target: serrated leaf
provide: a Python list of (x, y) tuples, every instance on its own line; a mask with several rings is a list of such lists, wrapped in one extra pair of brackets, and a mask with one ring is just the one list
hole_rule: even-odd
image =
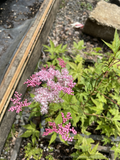
[(33, 145), (35, 145), (36, 139), (36, 138), (33, 134), (32, 137), (32, 141)]
[(55, 131), (51, 137), (49, 144), (49, 145), (55, 141), (57, 134)]
[(30, 130), (28, 130), (19, 137), (25, 137), (26, 138), (31, 136), (32, 135), (32, 131)]
[(35, 131), (35, 135), (38, 139), (39, 137), (40, 132), (37, 130)]
[(114, 39), (112, 44), (113, 46), (113, 50), (115, 54), (116, 54), (120, 46), (120, 43), (119, 36), (117, 32), (117, 30), (115, 30)]
[(36, 128), (36, 126), (32, 121), (30, 122), (32, 129), (34, 129)]
[(120, 59), (120, 52), (119, 50), (116, 54), (115, 58), (118, 59)]
[(53, 49), (55, 47), (53, 42), (50, 40), (50, 44)]
[(102, 40), (112, 51), (112, 47), (113, 48), (111, 44), (106, 42), (103, 40)]
[(30, 97), (33, 98), (35, 97), (35, 95), (31, 93), (30, 92)]
[(76, 64), (72, 62), (68, 62), (68, 63), (72, 69), (77, 70), (77, 65)]
[(89, 158), (85, 153), (81, 154), (77, 159), (81, 159), (82, 158), (86, 159)]
[(93, 55), (99, 55), (100, 56), (104, 54), (93, 52), (89, 52)]
[(62, 120), (61, 111), (55, 119), (55, 122), (57, 125), (62, 123)]
[(71, 114), (73, 122), (73, 126), (76, 126), (76, 124), (78, 121), (77, 122), (77, 117), (75, 113), (72, 111)]
[(90, 155), (90, 158), (97, 159), (108, 159), (100, 153), (95, 153), (97, 154)]
[(28, 125), (23, 125), (24, 128), (30, 130), (34, 129), (33, 128), (31, 125), (32, 124), (26, 124)]
[(91, 97), (92, 102), (97, 106), (95, 107), (91, 107), (91, 110), (92, 108), (95, 112), (96, 110), (96, 114), (100, 114), (103, 110), (103, 103), (101, 103), (98, 99), (94, 99)]
[(98, 52), (102, 50), (102, 48), (98, 47), (94, 48), (93, 49), (97, 52)]
[(79, 63), (77, 67), (77, 71), (80, 73), (82, 73), (82, 61), (80, 62)]
[(95, 154), (97, 150), (99, 143), (96, 145), (95, 146), (90, 152), (90, 154)]

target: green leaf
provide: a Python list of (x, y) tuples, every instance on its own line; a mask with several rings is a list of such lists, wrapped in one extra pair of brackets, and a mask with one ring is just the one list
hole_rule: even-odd
[(25, 137), (26, 138), (31, 136), (32, 135), (32, 131), (30, 130), (28, 130), (19, 137)]
[(78, 44), (75, 42), (73, 42), (73, 48), (77, 50), (81, 50), (87, 47), (84, 46), (84, 41), (82, 40), (78, 42)]
[(80, 158), (85, 159), (89, 158), (88, 155), (87, 155), (84, 153), (80, 155), (77, 159), (82, 159)]
[(49, 144), (49, 145), (55, 141), (57, 134), (55, 131), (51, 137)]
[(97, 52), (98, 52), (102, 50), (102, 48), (98, 47), (94, 48), (93, 49)]
[(113, 50), (113, 46), (109, 43), (108, 43), (103, 40), (102, 41), (112, 50)]
[(30, 130), (34, 129), (33, 128), (31, 125), (32, 124), (26, 124), (28, 125), (23, 125), (24, 128)]
[(55, 122), (57, 125), (62, 123), (62, 120), (61, 111), (55, 119)]
[(30, 97), (33, 98), (35, 97), (35, 95), (31, 93), (30, 92)]
[(113, 50), (115, 54), (116, 54), (120, 46), (120, 43), (119, 36), (117, 32), (117, 30), (115, 30), (114, 39), (112, 44), (113, 46)]
[(50, 40), (51, 49), (52, 48), (54, 48), (55, 47), (53, 42)]
[(99, 99), (94, 99), (91, 97), (92, 102), (97, 106), (95, 107), (91, 107), (92, 110), (96, 111), (96, 114), (100, 114), (103, 110), (103, 103), (100, 102)]
[(79, 63), (79, 62), (83, 61), (83, 59), (80, 55), (79, 53), (75, 58), (75, 63)]
[(116, 145), (111, 148), (111, 150), (115, 151), (114, 152), (115, 158), (114, 156), (115, 159), (119, 157), (120, 159), (120, 142), (117, 147)]
[(72, 62), (68, 62), (68, 63), (72, 69), (77, 70), (77, 65), (76, 64)]
[(32, 128), (35, 129), (36, 127), (36, 125), (31, 121), (30, 123)]
[(108, 159), (100, 153), (97, 152), (96, 154), (90, 155), (90, 158), (95, 159)]
[(32, 141), (34, 147), (36, 140), (36, 138), (33, 134), (32, 137)]
[(90, 151), (90, 154), (95, 154), (97, 150), (99, 144), (100, 143), (96, 144), (94, 148)]
[(118, 59), (120, 59), (120, 52), (119, 50), (116, 54), (115, 58)]
[(73, 110), (71, 113), (72, 119), (74, 123), (73, 122), (73, 126), (76, 126), (76, 124), (79, 120), (79, 117), (77, 120), (77, 117), (75, 113), (74, 112)]
[(117, 30), (115, 30), (114, 39), (112, 43), (112, 45), (108, 43), (103, 40), (103, 41), (113, 52), (116, 57), (116, 53), (117, 53), (120, 46), (120, 42), (118, 32), (117, 34)]
[(115, 115), (112, 119), (114, 121), (120, 121), (120, 114), (118, 110), (116, 110), (116, 114)]
[(39, 138), (40, 132), (37, 130), (35, 130), (35, 135), (38, 139)]

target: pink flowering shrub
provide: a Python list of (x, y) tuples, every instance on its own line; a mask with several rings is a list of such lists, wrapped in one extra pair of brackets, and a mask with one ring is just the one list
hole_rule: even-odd
[[(92, 126), (94, 131), (101, 134), (105, 137), (102, 141), (103, 145), (109, 144), (112, 146), (111, 150), (114, 150), (115, 155), (115, 159), (120, 157), (120, 144), (119, 142), (116, 148), (116, 142), (112, 142), (110, 137), (117, 138), (115, 137), (120, 136), (120, 103), (119, 98), (120, 88), (119, 90), (120, 82), (120, 71), (119, 67), (120, 61), (120, 44), (119, 35), (115, 31), (114, 41), (110, 44), (105, 42), (105, 44), (113, 50), (113, 54), (110, 53), (110, 57), (103, 58), (101, 59), (97, 59), (93, 66), (86, 66), (85, 62), (79, 53), (79, 50), (84, 49), (84, 41), (76, 42), (73, 43), (73, 50), (74, 54), (70, 57), (66, 58), (67, 54), (64, 54), (67, 46), (60, 45), (57, 47), (54, 46), (53, 42), (50, 42), (52, 46), (48, 47), (46, 45), (47, 51), (51, 53), (50, 61), (47, 62), (48, 66), (46, 68), (42, 68), (41, 70), (30, 77), (25, 83), (28, 86), (35, 87), (35, 95), (31, 95), (33, 99), (33, 103), (27, 103), (27, 100), (20, 102), (21, 99), (19, 94), (16, 91), (15, 95), (15, 99), (11, 99), (11, 100), (15, 106), (10, 107), (10, 111), (14, 111), (15, 109), (18, 114), (22, 109), (22, 107), (27, 106), (31, 108), (30, 115), (29, 119), (36, 116), (36, 117), (40, 116), (39, 119), (42, 120), (41, 114), (47, 114), (43, 117), (45, 118), (45, 122), (49, 122), (48, 125), (43, 134), (43, 136), (53, 133), (50, 140), (49, 145), (55, 141), (57, 134), (59, 134), (59, 138), (63, 143), (67, 144), (66, 140), (67, 141), (72, 141), (74, 137), (71, 137), (70, 132), (74, 133), (75, 146), (76, 152), (72, 154), (73, 160), (80, 159), (105, 159), (107, 158), (97, 151), (98, 144), (91, 138), (86, 138), (86, 136), (79, 135), (73, 127), (77, 127), (78, 132), (86, 135), (90, 135)], [(27, 130), (23, 135), (23, 137), (30, 137), (32, 143), (34, 147), (38, 140), (40, 135), (36, 125), (32, 123), (24, 126)], [(99, 53), (91, 52), (93, 56), (97, 56), (101, 54)], [(98, 52), (99, 48), (97, 47), (94, 51)], [(61, 56), (67, 62), (65, 62), (59, 57)], [(92, 143), (96, 144), (92, 150)], [(37, 122), (40, 123), (39, 127), (44, 124)], [(77, 83), (72, 82), (74, 77), (74, 81)], [(74, 86), (74, 92), (72, 91)]]
[(63, 68), (67, 67), (66, 66), (66, 64), (63, 59), (59, 58), (58, 57), (59, 65)]
[(17, 98), (12, 99), (11, 97), (11, 100), (15, 106), (13, 106), (8, 110), (13, 112), (15, 109), (17, 114), (18, 113), (21, 111), (22, 111), (22, 107), (30, 105), (32, 103), (28, 103), (26, 98), (25, 101), (21, 102), (20, 103), (21, 98), (20, 98), (22, 94), (18, 94), (18, 92), (15, 92), (14, 96)]
[[(33, 87), (38, 85), (42, 83), (42, 82), (46, 82), (46, 87), (44, 87), (40, 86), (40, 87), (35, 89), (35, 95), (34, 99), (35, 101), (40, 103), (41, 111), (42, 114), (46, 114), (48, 113), (49, 103), (60, 103), (64, 101), (59, 97), (59, 95), (60, 91), (64, 91), (62, 92), (73, 95), (73, 91), (72, 89), (75, 85), (77, 83), (73, 83), (73, 79), (71, 75), (69, 75), (69, 73), (67, 69), (62, 69), (61, 72), (57, 70), (56, 70), (52, 67), (48, 68), (44, 68), (40, 71), (31, 76), (31, 77), (30, 81), (29, 78), (25, 83), (29, 85), (27, 86), (33, 86)], [(55, 80), (56, 78), (56, 82)]]
[(62, 119), (62, 123), (57, 125), (56, 126), (55, 122), (49, 122), (49, 126), (53, 127), (51, 128), (53, 129), (49, 128), (44, 129), (47, 131), (43, 133), (43, 136), (46, 136), (51, 133), (56, 132), (56, 133), (61, 135), (63, 140), (68, 141), (72, 141), (74, 137), (70, 137), (70, 132), (72, 132), (75, 136), (77, 133), (77, 131), (73, 128), (75, 127), (69, 128), (71, 127), (71, 123), (69, 121), (69, 123), (65, 125), (66, 122), (70, 119), (72, 119), (72, 117), (70, 117), (71, 113), (69, 111), (66, 116), (68, 118), (65, 118), (63, 113), (61, 111)]
[[(34, 99), (35, 101), (40, 103), (41, 113), (43, 114), (47, 114), (48, 112), (49, 104), (52, 103), (60, 103), (64, 101), (59, 97), (60, 90), (61, 92), (62, 90), (65, 94), (69, 94), (73, 95), (73, 91), (72, 89), (75, 85), (76, 83), (73, 82), (73, 79), (66, 68), (63, 68), (60, 73), (60, 71), (53, 69), (56, 67), (52, 66), (50, 68), (46, 67), (47, 68), (42, 68), (41, 71), (38, 72), (32, 75), (24, 84), (28, 84), (27, 85), (28, 88), (29, 86), (34, 87), (39, 86), (39, 87), (35, 89), (35, 95)], [(21, 110), (22, 112), (22, 107), (27, 106), (31, 103), (27, 103), (27, 99), (23, 102), (18, 102), (21, 100), (20, 96), (16, 91), (15, 98), (16, 96), (17, 100), (10, 99), (15, 103), (12, 104), (17, 104), (16, 106), (12, 106), (9, 111), (12, 111), (17, 110), (17, 112), (18, 114)], [(65, 67), (65, 62), (61, 59), (59, 57), (60, 63), (60, 65)], [(42, 82), (46, 83), (46, 87), (42, 86)]]

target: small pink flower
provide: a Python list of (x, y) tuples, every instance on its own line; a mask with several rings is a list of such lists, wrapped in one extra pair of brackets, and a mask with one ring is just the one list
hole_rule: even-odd
[(55, 132), (61, 135), (62, 136), (62, 140), (63, 139), (66, 141), (72, 141), (74, 137), (70, 137), (70, 132), (74, 133), (72, 134), (77, 134), (77, 132), (74, 128), (73, 126), (71, 130), (70, 126), (71, 128), (71, 124), (70, 121), (68, 125), (67, 123), (63, 128), (63, 124), (68, 120), (72, 118), (72, 117), (69, 116), (71, 115), (69, 111), (67, 114), (67, 118), (65, 118), (63, 113), (61, 112), (62, 117), (63, 119), (63, 123), (61, 124), (56, 125), (55, 122), (49, 122), (49, 126), (53, 127), (52, 128), (51, 130), (51, 128), (47, 129), (44, 129), (47, 131), (43, 133), (43, 136), (46, 136), (50, 133)]
[(67, 67), (66, 66), (66, 64), (63, 59), (59, 58), (58, 57), (59, 65), (63, 68)]
[(17, 98), (12, 99), (11, 97), (11, 102), (12, 100), (13, 104), (15, 104), (15, 106), (13, 106), (7, 111), (12, 111), (12, 113), (15, 109), (17, 114), (18, 113), (21, 111), (22, 111), (22, 107), (30, 105), (32, 103), (28, 103), (26, 98), (25, 101), (21, 102), (20, 103), (21, 98), (20, 98), (22, 94), (18, 94), (18, 92), (15, 92), (14, 96)]

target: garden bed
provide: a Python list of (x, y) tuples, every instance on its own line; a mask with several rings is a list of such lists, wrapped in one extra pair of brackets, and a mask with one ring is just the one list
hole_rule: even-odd
[[(92, 4), (90, 1), (83, 1), (79, 3), (79, 1), (74, 2), (69, 0), (67, 0), (62, 2), (62, 6), (58, 12), (56, 20), (54, 23), (53, 28), (48, 38), (48, 45), (50, 38), (54, 43), (56, 45), (62, 43), (63, 45), (68, 44), (68, 50), (67, 55), (73, 56), (72, 55), (72, 53), (71, 53), (73, 41), (78, 42), (83, 39), (85, 43), (86, 49), (83, 51), (90, 52), (94, 50), (91, 50), (95, 47), (101, 47), (102, 49), (101, 53), (106, 55), (105, 52), (111, 52), (103, 43), (101, 40), (91, 37), (82, 33), (82, 30), (78, 29), (72, 28), (71, 24), (78, 20), (84, 25), (84, 23), (91, 9), (97, 2), (98, 1), (94, 1)], [(55, 144), (51, 144), (51, 148), (48, 148), (48, 144), (47, 137), (41, 137), (43, 138), (39, 139), (38, 148), (39, 148), (43, 149), (43, 155), (42, 159), (45, 159), (46, 156), (51, 155), (56, 159), (72, 159), (71, 154), (75, 151), (73, 147), (73, 145), (67, 146), (56, 140)], [(28, 119), (29, 115), (27, 117), (25, 114), (29, 113), (29, 110), (24, 111), (24, 112), (22, 117), (16, 117), (14, 124), (19, 127), (18, 128), (23, 124), (28, 123)], [(24, 154), (26, 144), (29, 142), (31, 143), (31, 139), (23, 139), (20, 149), (20, 151), (17, 159), (19, 160), (21, 159), (25, 159), (25, 152)], [(88, 65), (93, 66), (97, 58), (97, 55), (96, 57), (89, 55), (89, 56), (84, 55), (81, 51), (81, 56), (87, 60), (85, 65), (90, 66)], [(108, 151), (105, 152), (100, 150), (98, 146), (98, 150), (111, 160), (114, 160), (114, 155)], [(102, 132), (96, 132), (94, 129), (94, 125), (93, 123), (93, 128), (91, 127), (90, 126), (89, 131), (91, 131), (96, 134), (98, 135)], [(26, 92), (26, 96), (31, 102), (32, 100), (28, 94), (28, 93), (30, 93), (29, 89), (27, 93)], [(45, 62), (48, 56), (49, 56), (48, 53), (47, 54), (43, 54), (44, 58)], [(104, 143), (101, 143), (99, 138), (95, 140), (95, 143), (100, 142), (100, 146)], [(106, 150), (110, 150), (110, 145), (106, 146)], [(37, 65), (39, 66), (37, 72), (41, 69), (40, 63)], [(86, 3), (90, 3), (87, 6)], [(99, 58), (103, 57), (104, 56), (100, 56)], [(102, 149), (105, 150), (104, 146)], [(36, 124), (35, 120), (33, 122)], [(82, 6), (81, 7), (81, 8), (78, 7)], [(95, 139), (92, 137), (91, 137), (91, 138)], [(79, 15), (81, 14), (82, 16)], [(91, 59), (92, 61), (89, 60)], [(19, 133), (19, 128), (18, 131)]]

